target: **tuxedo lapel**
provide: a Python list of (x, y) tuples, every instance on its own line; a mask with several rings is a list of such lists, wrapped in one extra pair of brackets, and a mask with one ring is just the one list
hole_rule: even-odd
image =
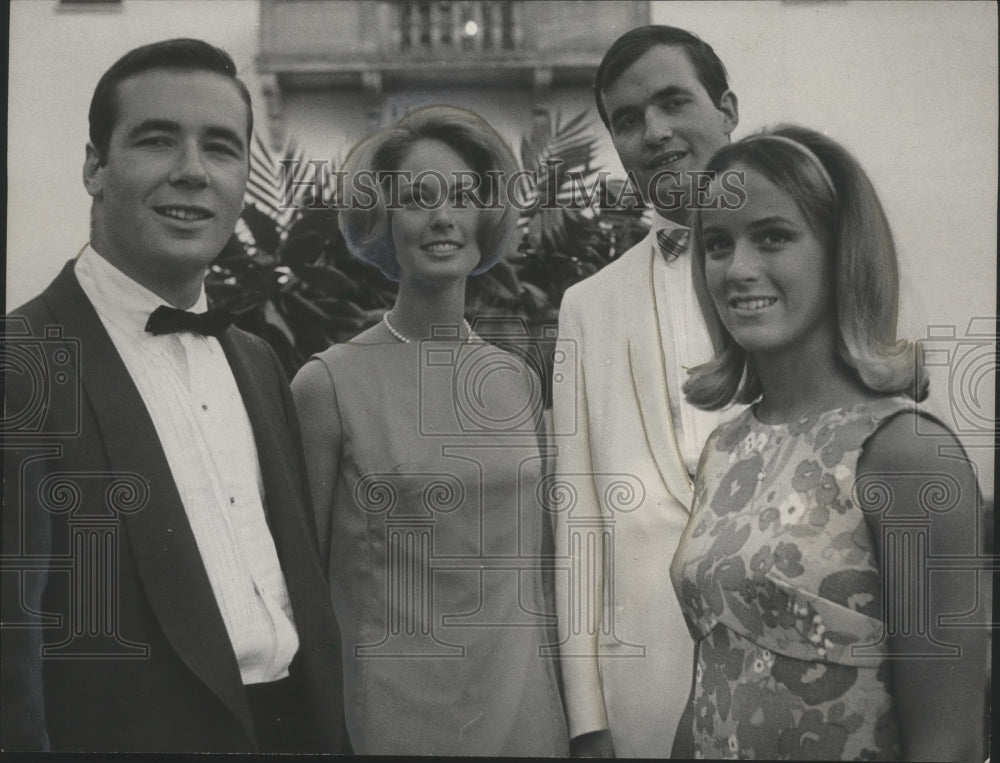
[(251, 715), (242, 685), (239, 669), (195, 539), (153, 423), (143, 401), (99, 317), (77, 282), (70, 263), (43, 296), (68, 337), (79, 339), (81, 350), (81, 376), (84, 395), (94, 411), (111, 471), (138, 474), (148, 482), (150, 499), (146, 507), (124, 517), (127, 541), (131, 544), (145, 593), (170, 644), (190, 669), (226, 704), (253, 738)]
[(651, 233), (641, 257), (636, 256), (629, 284), (645, 298), (636, 300), (639, 309), (634, 320), (629, 321), (629, 356), (631, 372), (648, 444), (666, 485), (674, 497), (686, 507), (690, 507), (693, 496), (692, 484), (680, 456), (680, 451), (670, 411), (666, 372), (667, 364), (675, 361), (664, 356), (663, 331), (667, 330), (667, 307), (663, 284), (655, 282), (653, 265), (656, 254)]

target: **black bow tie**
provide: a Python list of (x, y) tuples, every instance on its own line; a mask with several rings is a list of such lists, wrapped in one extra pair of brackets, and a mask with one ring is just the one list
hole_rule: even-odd
[(219, 337), (234, 320), (234, 316), (227, 311), (218, 309), (200, 313), (193, 313), (162, 305), (152, 312), (144, 329), (154, 335), (160, 335), (178, 332), (186, 331), (208, 336)]

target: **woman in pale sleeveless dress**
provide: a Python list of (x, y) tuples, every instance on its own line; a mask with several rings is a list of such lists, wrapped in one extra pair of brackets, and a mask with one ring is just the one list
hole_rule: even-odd
[[(543, 461), (537, 433), (544, 402), (538, 377), (521, 358), (484, 342), (464, 319), (466, 280), (495, 264), (510, 242), (517, 213), (496, 190), (489, 191), (490, 171), (508, 178), (517, 167), (508, 147), (479, 116), (457, 108), (430, 107), (416, 111), (357, 145), (346, 162), (348, 192), (340, 224), (350, 249), (400, 283), (395, 305), (378, 325), (310, 360), (292, 382), (302, 424), (320, 539), (324, 543), (333, 600), (343, 635), (346, 719), (354, 751), (360, 754), (560, 756), (568, 754), (567, 732), (552, 656), (554, 613), (541, 570), (551, 559), (551, 536), (537, 490)], [(462, 197), (470, 176), (481, 183), (475, 193)], [(361, 179), (363, 170), (376, 172), (374, 183)]]

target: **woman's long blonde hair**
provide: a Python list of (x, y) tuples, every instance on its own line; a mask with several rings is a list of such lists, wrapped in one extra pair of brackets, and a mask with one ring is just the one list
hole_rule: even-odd
[[(897, 257), (889, 224), (871, 181), (853, 156), (839, 144), (816, 131), (793, 125), (783, 125), (747, 137), (718, 151), (706, 168), (719, 174), (737, 163), (758, 172), (796, 201), (812, 231), (829, 244), (833, 263), (838, 355), (868, 389), (884, 393), (903, 393), (921, 402), (926, 396), (928, 386), (921, 345), (896, 338), (899, 290)], [(693, 369), (683, 388), (688, 402), (702, 409), (715, 410), (734, 402), (752, 403), (763, 391), (751, 359), (725, 329), (709, 296), (705, 276), (705, 258), (700, 215), (696, 211), (693, 223), (693, 275), (695, 288), (715, 349), (714, 359)]]

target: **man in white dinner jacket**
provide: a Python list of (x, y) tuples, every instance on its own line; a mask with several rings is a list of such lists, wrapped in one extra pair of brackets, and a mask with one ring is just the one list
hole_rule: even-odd
[(721, 418), (686, 404), (681, 389), (688, 369), (711, 358), (713, 350), (692, 285), (687, 235), (693, 177), (728, 140), (738, 121), (737, 97), (728, 89), (726, 70), (710, 46), (682, 29), (649, 25), (626, 33), (611, 46), (598, 69), (594, 87), (598, 110), (630, 179), (656, 212), (649, 235), (614, 262), (564, 293), (559, 321), (560, 339), (577, 343), (575, 377), (558, 385), (554, 405), (557, 480), (574, 496), (556, 516), (556, 555), (571, 560), (571, 573), (557, 577), (560, 651), (574, 756), (667, 757), (691, 687), (694, 647), (670, 582), (669, 566), (690, 510), (694, 474), (702, 446)]

